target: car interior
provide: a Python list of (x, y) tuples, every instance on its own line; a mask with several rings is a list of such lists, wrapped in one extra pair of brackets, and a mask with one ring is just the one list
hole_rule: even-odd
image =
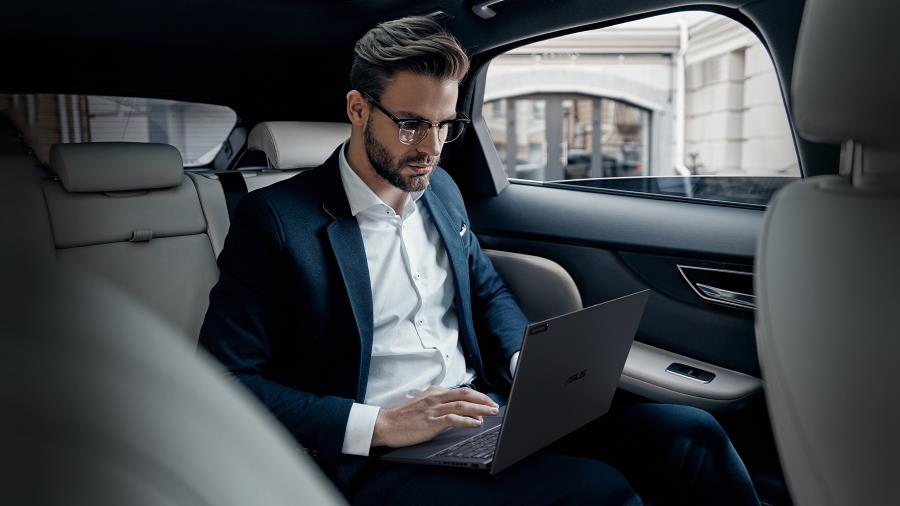
[[(685, 404), (709, 411), (722, 424), (747, 466), (762, 501), (769, 505), (899, 504), (900, 443), (893, 373), (900, 327), (894, 315), (900, 253), (900, 145), (894, 117), (899, 109), (897, 6), (875, 0), (584, 1), (580, 0), (275, 1), (215, 3), (193, 0), (119, 3), (95, 0), (82, 4), (46, 0), (4, 5), (4, 70), (0, 76), (0, 229), (4, 237), (0, 402), (8, 416), (0, 425), (4, 461), (0, 499), (6, 504), (340, 504), (344, 501), (305, 452), (263, 407), (196, 346), (229, 224), (240, 197), (319, 165), (350, 135), (345, 103), (353, 43), (377, 22), (412, 15), (432, 15), (457, 37), (472, 57), (471, 71), (460, 87), (458, 107), (473, 124), (442, 152), (442, 164), (462, 190), (474, 233), (531, 321), (537, 321), (648, 288), (652, 293), (619, 383), (615, 403), (658, 402)], [(726, 123), (748, 111), (732, 141), (696, 142), (705, 77), (710, 77), (709, 101), (743, 96), (742, 106), (727, 105)], [(737, 142), (745, 168), (761, 152), (784, 160), (770, 172), (714, 172)], [(166, 133), (148, 118), (142, 134), (104, 133), (103, 124), (134, 125), (166, 107)], [(559, 64), (555, 82), (535, 87), (518, 71)], [(778, 120), (780, 136), (754, 133), (762, 110)], [(667, 93), (602, 74), (669, 81)], [(727, 40), (721, 63), (700, 65), (715, 40)], [(576, 59), (601, 61), (595, 74), (576, 69)], [(576, 125), (579, 112), (593, 110), (593, 129)], [(772, 97), (755, 103), (752, 95), (766, 86)], [(601, 50), (610, 41), (629, 44), (625, 49)], [(606, 92), (588, 87), (606, 78)]]

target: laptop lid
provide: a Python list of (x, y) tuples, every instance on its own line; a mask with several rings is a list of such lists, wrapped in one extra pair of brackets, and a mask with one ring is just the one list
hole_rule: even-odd
[(541, 322), (530, 324), (527, 329), (490, 473), (495, 474), (509, 466), (605, 414), (609, 409), (650, 292), (645, 290)]

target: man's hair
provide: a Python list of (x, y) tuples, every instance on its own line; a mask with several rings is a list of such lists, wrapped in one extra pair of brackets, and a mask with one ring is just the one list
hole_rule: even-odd
[(350, 83), (353, 89), (364, 91), (379, 99), (388, 81), (398, 72), (408, 71), (442, 80), (462, 81), (469, 68), (468, 57), (457, 40), (438, 23), (429, 17), (413, 16), (381, 23), (370, 30), (357, 41), (354, 48), (354, 58), (350, 74)]

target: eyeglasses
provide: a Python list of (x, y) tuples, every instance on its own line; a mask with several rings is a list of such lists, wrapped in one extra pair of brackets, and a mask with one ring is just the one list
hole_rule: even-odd
[(360, 91), (363, 96), (397, 125), (399, 129), (399, 139), (402, 144), (409, 145), (416, 145), (425, 138), (431, 128), (437, 128), (437, 136), (440, 143), (449, 143), (459, 138), (471, 120), (460, 113), (458, 118), (435, 123), (424, 119), (402, 119), (395, 116), (365, 91)]

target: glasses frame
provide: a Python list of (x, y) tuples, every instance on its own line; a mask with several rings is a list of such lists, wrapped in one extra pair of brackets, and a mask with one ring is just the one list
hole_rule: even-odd
[(405, 145), (417, 145), (428, 136), (427, 132), (414, 142), (405, 142), (403, 139), (403, 131), (413, 132), (413, 137), (415, 137), (416, 128), (404, 128), (403, 123), (428, 124), (430, 129), (437, 128), (438, 139), (440, 140), (440, 131), (446, 125), (449, 133), (449, 126), (454, 123), (461, 124), (460, 132), (457, 136), (447, 141), (445, 133), (445, 140), (440, 141), (442, 144), (452, 142), (460, 138), (468, 125), (471, 124), (471, 119), (457, 111), (457, 118), (450, 120), (446, 120), (439, 122), (433, 122), (423, 118), (400, 118), (392, 113), (365, 91), (359, 91), (365, 98), (397, 125), (399, 141)]

